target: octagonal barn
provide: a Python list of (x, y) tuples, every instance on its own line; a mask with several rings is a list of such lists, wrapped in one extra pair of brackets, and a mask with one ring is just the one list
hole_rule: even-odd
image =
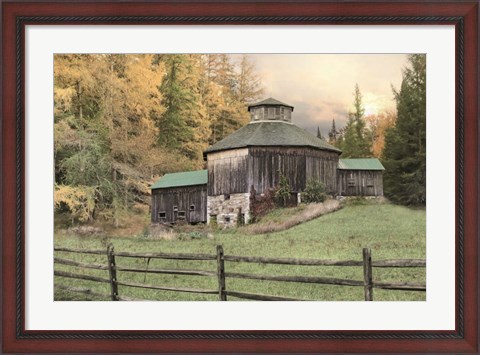
[(337, 169), (339, 161), (340, 150), (293, 124), (292, 119), (293, 107), (272, 98), (248, 106), (251, 117), (250, 123), (208, 148), (204, 153), (207, 163), (208, 176), (207, 195), (207, 221), (214, 219), (221, 226), (235, 225), (239, 216), (248, 223), (250, 207), (250, 192), (253, 188), (258, 195), (278, 185), (281, 175), (286, 177), (293, 191), (298, 194), (304, 190), (308, 180), (315, 179), (324, 182), (328, 193), (335, 194), (337, 190)]

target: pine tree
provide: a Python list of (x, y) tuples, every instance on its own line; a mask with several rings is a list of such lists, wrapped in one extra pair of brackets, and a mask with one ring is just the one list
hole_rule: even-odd
[(322, 139), (323, 139), (323, 137), (320, 130), (319, 126), (317, 126), (317, 138)]
[(337, 140), (339, 135), (339, 131), (337, 131), (335, 121), (335, 119), (332, 119), (332, 126), (328, 134), (329, 140), (328, 139), (329, 144), (336, 146), (337, 144)]
[(161, 85), (160, 90), (163, 96), (162, 104), (167, 109), (157, 122), (160, 133), (158, 139), (159, 145), (169, 149), (177, 149), (181, 147), (182, 143), (187, 142), (193, 138), (193, 133), (190, 127), (188, 127), (186, 122), (187, 112), (192, 110), (192, 106), (195, 104), (194, 97), (190, 87), (186, 85), (186, 79), (192, 69), (191, 64), (187, 56), (181, 55), (163, 55), (161, 59), (165, 66), (166, 71), (166, 75)]
[(363, 158), (372, 156), (371, 149), (371, 142), (368, 138), (368, 132), (364, 118), (363, 118), (365, 110), (362, 101), (362, 96), (357, 83), (356, 85), (354, 95), (354, 111), (349, 113), (349, 117), (344, 132), (342, 141), (339, 146), (342, 151), (342, 157), (349, 158)]
[(394, 127), (387, 130), (383, 155), (383, 161), (386, 170), (384, 175), (385, 195), (394, 202), (407, 205), (425, 205), (426, 201), (426, 56), (421, 53), (408, 56), (409, 66), (403, 70), (403, 78), (400, 91), (394, 91), (397, 107), (397, 119)]

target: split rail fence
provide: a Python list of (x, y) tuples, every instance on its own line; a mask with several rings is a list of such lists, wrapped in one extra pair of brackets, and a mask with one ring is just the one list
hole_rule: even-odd
[[(216, 254), (157, 253), (141, 253), (115, 252), (111, 243), (106, 250), (87, 250), (57, 247), (53, 250), (60, 252), (105, 255), (107, 264), (86, 263), (55, 257), (54, 263), (86, 269), (109, 270), (109, 279), (101, 277), (56, 270), (54, 270), (54, 276), (110, 284), (111, 295), (96, 293), (89, 289), (56, 285), (57, 288), (72, 292), (84, 293), (89, 295), (108, 298), (114, 301), (123, 301), (142, 300), (119, 295), (119, 286), (168, 291), (218, 295), (219, 301), (227, 301), (228, 296), (243, 299), (266, 301), (305, 301), (301, 299), (227, 290), (226, 283), (227, 278), (234, 278), (267, 281), (306, 283), (360, 287), (364, 288), (364, 301), (373, 301), (373, 288), (391, 290), (414, 291), (421, 291), (426, 292), (426, 284), (410, 282), (374, 282), (372, 275), (373, 268), (425, 268), (427, 262), (422, 259), (396, 259), (372, 261), (371, 249), (363, 248), (363, 261), (349, 260), (342, 261), (332, 260), (260, 257), (225, 255), (221, 245), (216, 245)], [(363, 280), (357, 280), (326, 277), (300, 276), (279, 276), (225, 272), (225, 261), (243, 263), (276, 264), (302, 266), (354, 266), (363, 267)], [(203, 289), (172, 287), (125, 281), (119, 279), (117, 272), (125, 272), (159, 274), (183, 275), (216, 277), (218, 281), (218, 289)], [(201, 261), (209, 260), (216, 261), (216, 271), (181, 269), (155, 269), (128, 267), (121, 266), (116, 264), (116, 257), (178, 260)]]

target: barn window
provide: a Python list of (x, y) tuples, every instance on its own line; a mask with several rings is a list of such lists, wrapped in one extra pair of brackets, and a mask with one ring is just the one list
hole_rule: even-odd
[(269, 108), (268, 109), (268, 118), (274, 118), (275, 112), (275, 108), (273, 107)]
[(373, 187), (374, 185), (373, 179), (372, 178), (368, 178), (367, 181), (367, 187)]
[(224, 219), (225, 224), (226, 223), (230, 223), (231, 219), (230, 220), (230, 216), (225, 216)]
[(190, 205), (190, 211), (195, 211), (195, 205)]
[(179, 211), (178, 214), (178, 219), (185, 219), (186, 213), (185, 211)]
[(163, 211), (158, 213), (158, 217), (161, 219), (165, 219), (166, 217), (166, 213), (167, 212)]
[(350, 187), (352, 187), (356, 185), (355, 183), (355, 179), (351, 178), (350, 177), (347, 181), (347, 185)]
[(252, 113), (253, 120), (258, 120), (261, 112), (260, 109), (254, 109), (253, 108)]
[(224, 194), (224, 200), (230, 200), (230, 194)]
[(178, 206), (173, 206), (173, 211), (176, 212), (178, 211)]

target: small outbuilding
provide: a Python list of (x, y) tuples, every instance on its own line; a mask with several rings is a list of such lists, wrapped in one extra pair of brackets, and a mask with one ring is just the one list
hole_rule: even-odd
[(339, 159), (338, 170), (338, 180), (337, 184), (339, 195), (346, 196), (383, 196), (383, 172), (385, 169), (379, 160), (375, 158), (370, 158), (366, 159)]
[(179, 221), (184, 221), (191, 224), (207, 222), (207, 183), (208, 175), (207, 170), (194, 171), (166, 174), (151, 186), (152, 196), (151, 219), (152, 223), (175, 223)]

